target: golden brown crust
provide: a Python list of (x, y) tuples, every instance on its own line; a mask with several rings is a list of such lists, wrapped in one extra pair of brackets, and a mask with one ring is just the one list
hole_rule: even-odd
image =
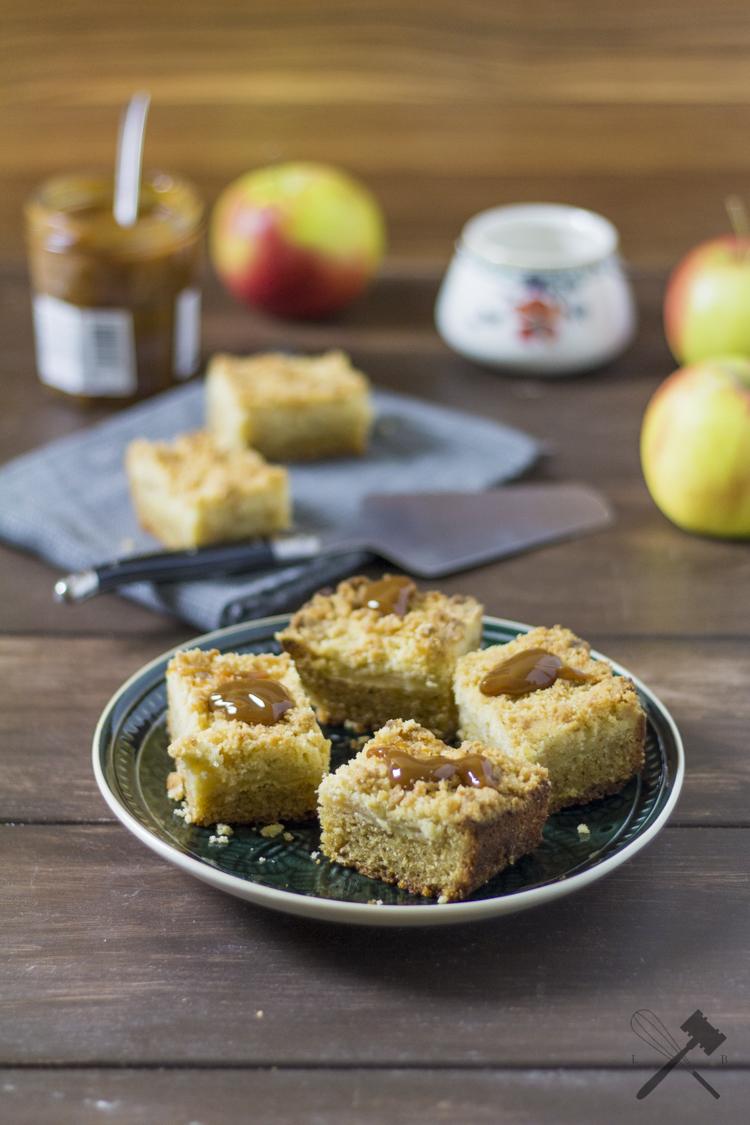
[[(522, 809), (509, 810), (499, 816), (497, 821), (484, 827), (472, 826), (471, 830), (472, 842), (471, 849), (459, 881), (449, 888), (446, 896), (449, 901), (458, 901), (466, 898), (475, 890), (508, 866), (512, 865), (520, 858), (536, 849), (542, 841), (543, 829), (549, 814), (549, 783), (545, 780), (528, 793)], [(446, 893), (441, 887), (440, 893)]]

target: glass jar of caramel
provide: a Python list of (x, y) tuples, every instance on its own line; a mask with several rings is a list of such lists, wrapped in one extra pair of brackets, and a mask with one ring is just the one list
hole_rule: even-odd
[(26, 232), (33, 292), (33, 309), (38, 373), (42, 383), (83, 400), (140, 398), (163, 389), (195, 373), (200, 362), (200, 293), (198, 281), (204, 226), (204, 206), (190, 184), (160, 172), (142, 180), (138, 217), (132, 226), (119, 226), (113, 215), (113, 179), (81, 175), (60, 176), (43, 184), (25, 204)]

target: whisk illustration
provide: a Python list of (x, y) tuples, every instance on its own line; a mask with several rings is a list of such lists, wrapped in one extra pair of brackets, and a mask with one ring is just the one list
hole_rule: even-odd
[[(692, 1033), (694, 1029), (690, 1022), (694, 1017), (685, 1022), (691, 1026), (682, 1025), (682, 1030), (686, 1030), (691, 1036), (686, 1045), (681, 1046), (668, 1029), (655, 1013), (649, 1009), (639, 1009), (631, 1015), (630, 1025), (632, 1030), (640, 1039), (670, 1060), (640, 1089), (637, 1096), (642, 1099), (651, 1091), (696, 1043)], [(691, 1074), (714, 1098), (719, 1099), (720, 1095), (697, 1070), (691, 1068)], [(722, 1043), (726, 1037), (712, 1029)], [(693, 1013), (707, 1023), (701, 1013)]]

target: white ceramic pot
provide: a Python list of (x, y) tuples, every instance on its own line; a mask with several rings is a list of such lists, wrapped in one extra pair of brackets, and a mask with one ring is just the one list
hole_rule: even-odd
[(618, 256), (618, 231), (606, 218), (584, 209), (554, 204), (520, 204), (495, 208), (476, 215), (465, 225), (436, 303), (436, 325), (447, 345), (470, 359), (512, 372), (545, 376), (563, 375), (594, 368), (614, 358), (630, 344), (637, 324), (632, 294)]

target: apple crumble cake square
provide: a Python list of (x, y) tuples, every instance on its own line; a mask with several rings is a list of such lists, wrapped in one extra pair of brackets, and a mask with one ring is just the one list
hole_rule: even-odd
[(129, 444), (126, 455), (126, 468), (134, 507), (141, 525), (169, 548), (186, 548), (274, 533), (290, 525), (290, 507), (288, 475), (285, 469), (267, 464), (261, 455), (251, 450), (221, 450), (204, 431), (178, 437), (173, 441), (134, 440)]
[(317, 786), (329, 768), (330, 744), (320, 729), (293, 664), (288, 655), (222, 653), (197, 649), (178, 652), (167, 665), (169, 751), (176, 768), (167, 785), (175, 795), (183, 790), (187, 820), (198, 824), (255, 822), (272, 823), (309, 818), (315, 814)]
[(641, 770), (644, 760), (645, 715), (633, 682), (615, 674), (607, 663), (591, 659), (588, 643), (560, 625), (550, 628), (537, 628), (511, 642), (465, 655), (458, 661), (454, 682), (460, 734), (542, 766), (549, 771), (552, 810), (585, 802), (619, 791), (633, 775)]
[(463, 899), (479, 886), (539, 844), (548, 812), (549, 787), (546, 770), (520, 759), (508, 757), (477, 742), (464, 742), (459, 749), (448, 746), (414, 721), (395, 720), (384, 725), (355, 758), (322, 780), (318, 793), (322, 850), (330, 859), (420, 895), (439, 897), (441, 901)]
[(207, 370), (206, 391), (208, 425), (217, 443), (227, 449), (255, 448), (272, 461), (293, 461), (362, 454), (366, 448), (373, 415), (367, 378), (352, 366), (348, 356), (340, 351), (331, 351), (319, 356), (298, 356), (273, 353), (242, 357), (221, 354), (213, 357)]
[(456, 730), (457, 717), (452, 688), (453, 671), (459, 657), (480, 644), (483, 607), (472, 597), (419, 590), (409, 578), (388, 575), (374, 582), (360, 575), (341, 582), (334, 592), (318, 592), (277, 636), (283, 648), (291, 655), (321, 721), (336, 724), (346, 723), (355, 730), (373, 730), (392, 718), (414, 719), (438, 734), (450, 737)]

